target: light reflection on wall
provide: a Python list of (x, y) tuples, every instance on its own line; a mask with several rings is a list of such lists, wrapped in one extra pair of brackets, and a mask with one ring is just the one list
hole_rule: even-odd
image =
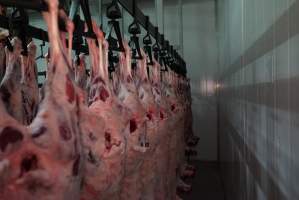
[(192, 95), (197, 97), (201, 96), (205, 96), (210, 97), (208, 96), (213, 96), (215, 95), (217, 90), (220, 90), (223, 86), (219, 83), (217, 83), (217, 81), (210, 79), (202, 79), (204, 80), (199, 80), (191, 81), (191, 85)]
[(202, 96), (211, 96), (215, 95), (216, 90), (219, 86), (216, 81), (215, 81), (211, 79), (202, 79), (204, 80), (196, 81), (192, 81), (192, 90), (193, 94), (199, 95)]

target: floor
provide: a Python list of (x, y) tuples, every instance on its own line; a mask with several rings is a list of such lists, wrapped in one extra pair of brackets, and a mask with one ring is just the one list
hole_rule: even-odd
[(191, 183), (192, 185), (192, 190), (190, 194), (187, 194), (181, 195), (182, 199), (187, 200), (224, 200), (224, 193), (221, 180), (220, 178), (220, 174), (218, 168), (217, 163), (213, 162), (204, 162), (196, 161), (196, 162), (191, 163), (197, 167), (196, 175), (193, 179), (187, 180), (186, 181), (187, 183)]

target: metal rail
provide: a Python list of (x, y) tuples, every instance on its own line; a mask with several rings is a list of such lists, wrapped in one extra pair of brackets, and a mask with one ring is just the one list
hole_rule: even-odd
[(1, 5), (8, 7), (21, 7), (25, 9), (30, 9), (40, 11), (45, 11), (47, 10), (47, 6), (43, 0), (2, 0), (0, 1)]
[[(146, 24), (147, 25), (149, 34), (156, 39), (161, 46), (169, 52), (171, 52), (171, 45), (169, 45), (169, 41), (163, 39), (163, 34), (157, 33), (156, 35), (155, 26), (150, 22), (147, 24), (147, 20), (145, 15), (143, 13), (139, 8), (135, 8), (135, 18), (140, 25), (145, 28), (146, 28)], [(43, 0), (0, 0), (0, 4), (11, 7), (21, 7), (26, 9), (30, 9), (39, 11), (43, 11), (47, 10), (47, 6)], [(47, 32), (41, 29), (30, 26), (28, 28), (28, 34), (32, 37), (37, 38), (35, 39), (45, 40), (44, 35), (45, 33), (47, 36)], [(133, 15), (133, 0), (118, 0), (118, 1), (126, 11), (132, 15)], [(173, 53), (176, 58), (179, 62), (182, 68), (183, 68), (182, 71), (186, 71), (186, 64), (183, 58), (175, 51)], [(0, 20), (1, 25), (6, 24), (8, 29), (8, 19), (6, 18), (1, 17)], [(86, 47), (81, 47), (84, 49), (86, 50)]]
[[(163, 42), (162, 35), (164, 35), (159, 33), (157, 34), (156, 35), (155, 27), (150, 21), (148, 24), (148, 31), (152, 37), (154, 37), (158, 42), (160, 44), (169, 52), (171, 51), (171, 45), (169, 45), (169, 41), (165, 40)], [(135, 18), (140, 25), (144, 28), (146, 28), (147, 22), (147, 18), (139, 8), (135, 8)], [(133, 11), (133, 0), (118, 0), (118, 1), (126, 11), (132, 15), (134, 14)], [(174, 51), (174, 54), (184, 69), (185, 72), (186, 70), (186, 64), (183, 58), (176, 52), (178, 51)]]
[[(28, 37), (30, 37), (47, 42), (49, 42), (48, 33), (42, 29), (34, 27), (35, 26), (28, 25), (27, 27), (27, 31), (26, 33)], [(9, 29), (9, 21), (8, 17), (2, 16), (0, 16), (0, 26), (5, 29)], [(76, 50), (78, 48), (79, 48), (81, 52), (88, 54), (88, 47), (82, 45), (78, 47), (75, 47), (74, 45), (73, 49)], [(83, 23), (82, 21), (81, 23)]]

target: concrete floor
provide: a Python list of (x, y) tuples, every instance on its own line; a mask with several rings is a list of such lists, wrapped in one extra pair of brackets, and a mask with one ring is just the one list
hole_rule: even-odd
[(224, 191), (222, 185), (222, 183), (220, 177), (220, 173), (216, 162), (203, 162), (197, 161), (192, 163), (192, 164), (196, 165), (197, 168), (196, 175), (193, 179), (187, 180), (186, 181), (187, 183), (191, 183), (192, 185), (192, 190), (190, 194), (179, 195), (185, 200), (225, 200), (224, 195)]

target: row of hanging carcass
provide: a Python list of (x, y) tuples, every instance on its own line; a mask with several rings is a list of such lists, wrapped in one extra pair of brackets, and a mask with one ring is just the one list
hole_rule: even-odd
[(72, 44), (65, 44), (65, 37), (72, 38), (72, 22), (66, 19), (68, 33), (60, 33), (58, 27), (58, 10), (57, 1), (48, 1), (50, 11), (42, 13), (48, 28), (49, 39), (51, 48), (47, 58), (47, 79), (40, 90), (37, 86), (37, 66), (35, 61), (36, 47), (32, 41), (28, 46), (28, 54), (22, 54), (22, 46), (19, 38), (13, 38), (10, 42), (12, 48), (8, 48), (5, 42), (1, 42), (0, 56), (1, 61), (0, 114), (0, 200), (54, 200), (67, 199), (94, 200), (98, 199), (149, 200), (171, 200), (179, 198), (176, 194), (178, 185), (187, 192), (191, 187), (182, 183), (181, 176), (194, 176), (194, 168), (186, 164), (185, 154), (186, 144), (193, 147), (197, 142), (197, 138), (192, 133), (192, 125), (191, 102), (189, 81), (184, 77), (176, 74), (170, 70), (161, 72), (161, 65), (156, 60), (152, 66), (147, 66), (146, 56), (143, 52), (144, 59), (137, 61), (137, 68), (131, 68), (131, 50), (125, 41), (125, 52), (119, 54), (119, 63), (111, 78), (108, 71), (108, 44), (98, 26), (93, 24), (97, 39), (87, 39), (91, 71), (89, 77), (86, 73), (85, 55), (81, 55), (78, 63), (72, 60)]

